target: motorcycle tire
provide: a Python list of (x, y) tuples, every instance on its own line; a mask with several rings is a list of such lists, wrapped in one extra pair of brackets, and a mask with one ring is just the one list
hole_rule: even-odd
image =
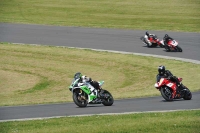
[(166, 86), (164, 88), (163, 86), (160, 90), (162, 97), (167, 101), (172, 101), (173, 100), (172, 96), (172, 92), (171, 88), (170, 88)]
[(104, 100), (102, 100), (103, 102), (101, 103), (105, 106), (110, 106), (114, 103), (114, 99), (112, 95), (109, 91), (105, 90), (104, 89), (102, 95), (103, 95), (106, 97), (102, 99)]
[(183, 99), (186, 100), (191, 100), (192, 98), (192, 94), (188, 88), (185, 88), (185, 93)]
[(77, 92), (73, 92), (73, 100), (76, 105), (80, 107), (86, 107), (88, 103), (87, 100), (80, 101), (79, 98), (80, 97), (78, 93)]
[(157, 47), (159, 45), (156, 43), (152, 43), (151, 47)]
[(183, 51), (181, 47), (180, 46), (176, 46), (176, 50), (179, 52), (182, 52)]
[(161, 44), (160, 43), (159, 47), (163, 48), (165, 47)]

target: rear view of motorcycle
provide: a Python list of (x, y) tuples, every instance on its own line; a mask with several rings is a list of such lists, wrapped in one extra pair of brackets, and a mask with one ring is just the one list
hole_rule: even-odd
[(179, 99), (183, 98), (185, 100), (191, 100), (192, 96), (192, 94), (188, 88), (181, 83), (182, 79), (183, 78), (178, 78), (178, 79), (180, 83), (180, 87), (179, 85), (178, 89), (176, 83), (167, 78), (161, 78), (159, 82), (155, 83), (155, 88), (157, 88), (160, 92), (163, 98), (167, 101), (172, 101), (174, 99)]

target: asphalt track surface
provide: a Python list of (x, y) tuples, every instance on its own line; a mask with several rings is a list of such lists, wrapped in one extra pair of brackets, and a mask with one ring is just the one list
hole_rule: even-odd
[[(45, 45), (74, 47), (85, 48), (99, 49), (106, 50), (123, 51), (127, 52), (136, 53), (165, 56), (167, 58), (173, 57), (193, 62), (200, 64), (200, 33), (195, 33), (160, 31), (148, 31), (155, 34), (159, 37), (161, 40), (165, 33), (169, 34), (172, 37), (179, 42), (179, 44), (183, 49), (183, 53), (173, 52), (167, 52), (162, 48), (146, 48), (139, 38), (144, 35), (146, 31), (134, 30), (106, 29), (90, 28), (73, 27), (51, 26), (34, 25), (16, 24), (12, 24), (0, 23), (0, 42), (24, 43), (27, 44), (38, 44)], [(102, 114), (107, 113), (120, 113), (137, 112), (160, 111), (173, 110), (196, 109), (200, 109), (200, 92), (195, 92), (193, 96), (192, 100), (176, 100), (172, 102), (166, 102), (161, 96), (157, 97), (153, 97), (132, 99), (115, 100), (113, 106), (107, 107), (101, 104), (95, 105), (89, 105), (85, 108), (79, 108), (73, 103), (52, 104), (42, 105), (16, 106), (0, 107), (0, 121), (6, 121), (28, 119), (35, 119), (57, 117), (80, 115)]]

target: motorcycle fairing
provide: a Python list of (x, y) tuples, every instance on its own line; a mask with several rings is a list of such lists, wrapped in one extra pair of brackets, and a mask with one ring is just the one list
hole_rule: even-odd
[(100, 87), (101, 86), (104, 84), (104, 81), (100, 81), (98, 82)]
[(170, 45), (177, 46), (178, 44), (178, 42), (174, 40), (171, 40), (167, 43)]
[[(88, 102), (90, 102), (97, 98), (97, 93), (98, 93), (96, 89), (94, 89), (94, 87), (89, 84), (86, 85), (82, 83), (84, 85), (79, 87), (88, 95)], [(92, 90), (94, 91), (91, 91)]]
[(176, 84), (171, 82), (165, 85), (169, 87), (174, 91), (176, 91)]
[(162, 85), (167, 84), (165, 85), (169, 87), (174, 91), (176, 91), (176, 84), (170, 81), (165, 79), (166, 78), (161, 78), (156, 88), (160, 88)]
[(80, 86), (80, 87), (86, 94), (90, 95), (91, 93), (90, 89), (86, 86)]

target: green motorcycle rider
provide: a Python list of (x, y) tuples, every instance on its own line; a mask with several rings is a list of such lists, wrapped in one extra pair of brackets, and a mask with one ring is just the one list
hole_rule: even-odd
[[(98, 98), (103, 97), (103, 94), (101, 94), (101, 88), (98, 82), (93, 80), (91, 80), (93, 79), (85, 75), (82, 75), (82, 73), (78, 72), (74, 75), (74, 81), (73, 79), (71, 86), (70, 84), (69, 90), (71, 91), (73, 87), (77, 87), (81, 85), (82, 84), (88, 83), (94, 87), (90, 87), (91, 94), (90, 95), (94, 97), (96, 96), (97, 97), (96, 100), (97, 103), (100, 99)], [(92, 101), (93, 98), (89, 98), (89, 102)]]

